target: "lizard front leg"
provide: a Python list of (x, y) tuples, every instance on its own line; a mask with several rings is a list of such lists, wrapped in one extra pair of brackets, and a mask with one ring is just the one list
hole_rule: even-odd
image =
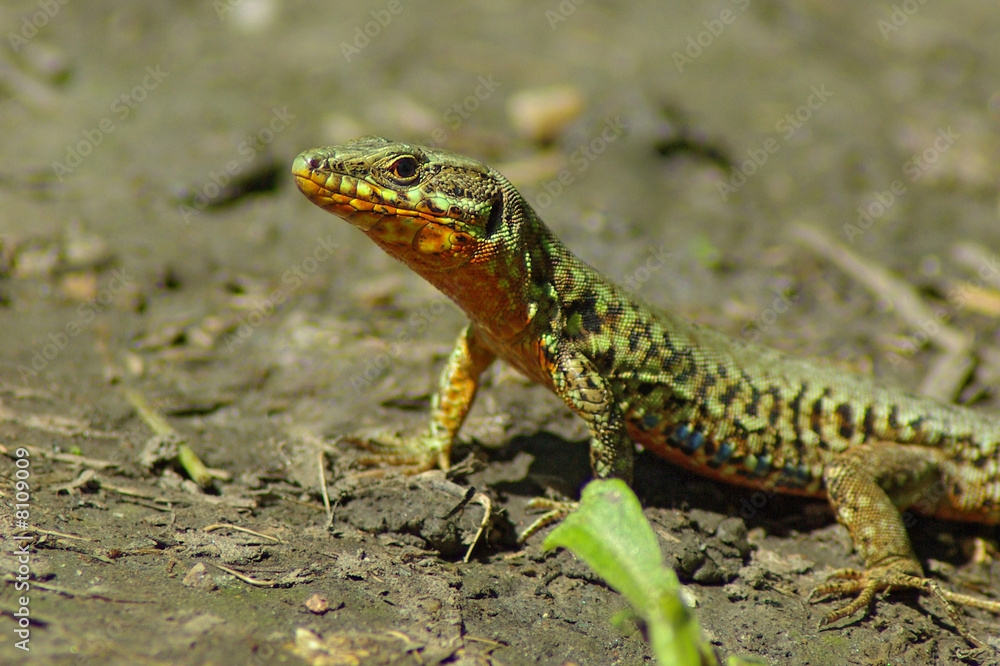
[[(557, 360), (550, 372), (555, 392), (571, 410), (587, 423), (591, 435), (589, 449), (592, 470), (596, 478), (621, 478), (631, 485), (634, 465), (634, 446), (625, 429), (622, 412), (610, 384), (587, 357), (568, 341), (557, 341), (548, 350), (548, 355)], [(575, 502), (562, 502), (539, 498), (530, 502), (529, 507), (548, 510), (525, 529), (519, 540), (523, 542), (540, 529), (563, 518), (579, 505)]]
[(479, 385), (480, 374), (495, 360), (495, 354), (483, 345), (473, 324), (469, 324), (459, 335), (440, 378), (438, 388), (433, 398), (428, 429), (422, 436), (414, 438), (395, 438), (380, 436), (377, 440), (356, 438), (350, 438), (357, 444), (369, 450), (370, 454), (357, 457), (356, 461), (364, 466), (385, 463), (405, 466), (408, 473), (417, 473), (435, 468), (446, 470), (450, 467), (450, 457), (456, 436), (474, 401)]
[(626, 432), (624, 419), (610, 384), (600, 373), (592, 362), (571, 343), (563, 341), (556, 344), (552, 351), (557, 363), (552, 371), (555, 392), (569, 408), (586, 422), (591, 434), (589, 448), (592, 471), (597, 478), (621, 478), (631, 485), (633, 473), (634, 445)]
[(847, 527), (855, 547), (865, 561), (865, 570), (841, 569), (833, 572), (827, 582), (816, 587), (809, 596), (813, 600), (828, 596), (856, 596), (850, 603), (825, 615), (823, 624), (831, 623), (867, 608), (877, 592), (909, 588), (932, 594), (940, 599), (959, 632), (971, 643), (982, 646), (981, 642), (969, 633), (952, 602), (979, 607), (995, 612), (1000, 611), (1000, 604), (945, 590), (935, 581), (925, 576), (913, 550), (899, 511), (919, 500), (944, 474), (933, 453), (926, 448), (882, 442), (853, 447), (832, 457), (824, 470), (824, 480), (829, 499), (840, 522)]

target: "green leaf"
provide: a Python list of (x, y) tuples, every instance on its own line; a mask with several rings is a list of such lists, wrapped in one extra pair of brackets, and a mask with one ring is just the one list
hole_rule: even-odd
[[(654, 653), (660, 663), (682, 666), (717, 666), (718, 662), (710, 645), (703, 638), (696, 618), (680, 597), (680, 584), (674, 571), (663, 564), (660, 548), (652, 528), (644, 516), (638, 499), (623, 480), (594, 480), (583, 489), (579, 508), (568, 516), (545, 540), (544, 548), (566, 547), (582, 559), (614, 589), (623, 595), (646, 624)], [(728, 663), (732, 666), (749, 663), (732, 657)]]

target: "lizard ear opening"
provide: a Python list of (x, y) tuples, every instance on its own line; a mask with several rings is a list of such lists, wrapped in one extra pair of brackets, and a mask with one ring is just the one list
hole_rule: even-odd
[(500, 226), (503, 216), (504, 205), (502, 196), (498, 196), (492, 200), (490, 215), (485, 228), (485, 234), (487, 238), (491, 237)]

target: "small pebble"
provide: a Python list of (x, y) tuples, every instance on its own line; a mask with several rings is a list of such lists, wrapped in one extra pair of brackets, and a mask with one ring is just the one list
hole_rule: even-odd
[(216, 589), (217, 586), (204, 564), (198, 562), (187, 572), (182, 581), (183, 585), (193, 588), (209, 591)]
[(315, 593), (304, 602), (304, 606), (313, 613), (321, 615), (329, 610), (329, 604), (325, 596), (318, 593)]
[(93, 272), (88, 271), (86, 272), (73, 272), (65, 274), (61, 280), (60, 287), (62, 294), (71, 300), (78, 302), (89, 302), (94, 300), (97, 295), (97, 275)]
[(576, 88), (569, 86), (551, 86), (526, 89), (514, 93), (510, 98), (507, 105), (508, 114), (514, 127), (521, 136), (534, 141), (543, 142), (551, 141), (563, 131), (567, 125), (580, 115), (584, 107), (583, 95)]

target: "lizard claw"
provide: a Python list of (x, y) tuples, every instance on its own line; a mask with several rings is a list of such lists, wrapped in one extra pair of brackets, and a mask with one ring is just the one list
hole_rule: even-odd
[[(346, 457), (352, 463), (363, 468), (373, 468), (387, 465), (391, 469), (369, 469), (358, 476), (381, 476), (391, 471), (395, 471), (407, 475), (415, 475), (441, 466), (439, 459), (429, 452), (420, 439), (405, 438), (390, 432), (379, 432), (375, 435), (360, 434), (343, 437), (340, 441), (345, 442), (356, 449)], [(447, 464), (442, 468), (447, 470)]]
[(538, 531), (551, 524), (562, 520), (570, 513), (578, 508), (579, 502), (561, 501), (538, 497), (528, 501), (527, 508), (531, 510), (543, 510), (547, 511), (528, 526), (518, 539), (518, 543), (523, 543)]
[(878, 570), (864, 572), (849, 568), (836, 570), (830, 574), (826, 582), (816, 586), (807, 597), (811, 603), (816, 603), (830, 597), (842, 597), (855, 595), (854, 599), (847, 604), (828, 613), (820, 622), (820, 626), (830, 624), (845, 617), (853, 615), (860, 610), (865, 609), (870, 605), (876, 593), (890, 588), (895, 584), (880, 576)]
[(851, 569), (839, 569), (830, 574), (827, 581), (815, 587), (807, 597), (811, 604), (831, 596), (841, 597), (856, 595), (849, 603), (828, 613), (820, 622), (820, 627), (850, 616), (869, 606), (877, 593), (899, 589), (914, 589), (922, 593), (933, 595), (941, 602), (959, 634), (976, 647), (988, 647), (968, 630), (954, 603), (1000, 613), (1000, 602), (990, 601), (946, 590), (935, 580), (907, 572), (909, 562), (901, 559), (862, 571)]

